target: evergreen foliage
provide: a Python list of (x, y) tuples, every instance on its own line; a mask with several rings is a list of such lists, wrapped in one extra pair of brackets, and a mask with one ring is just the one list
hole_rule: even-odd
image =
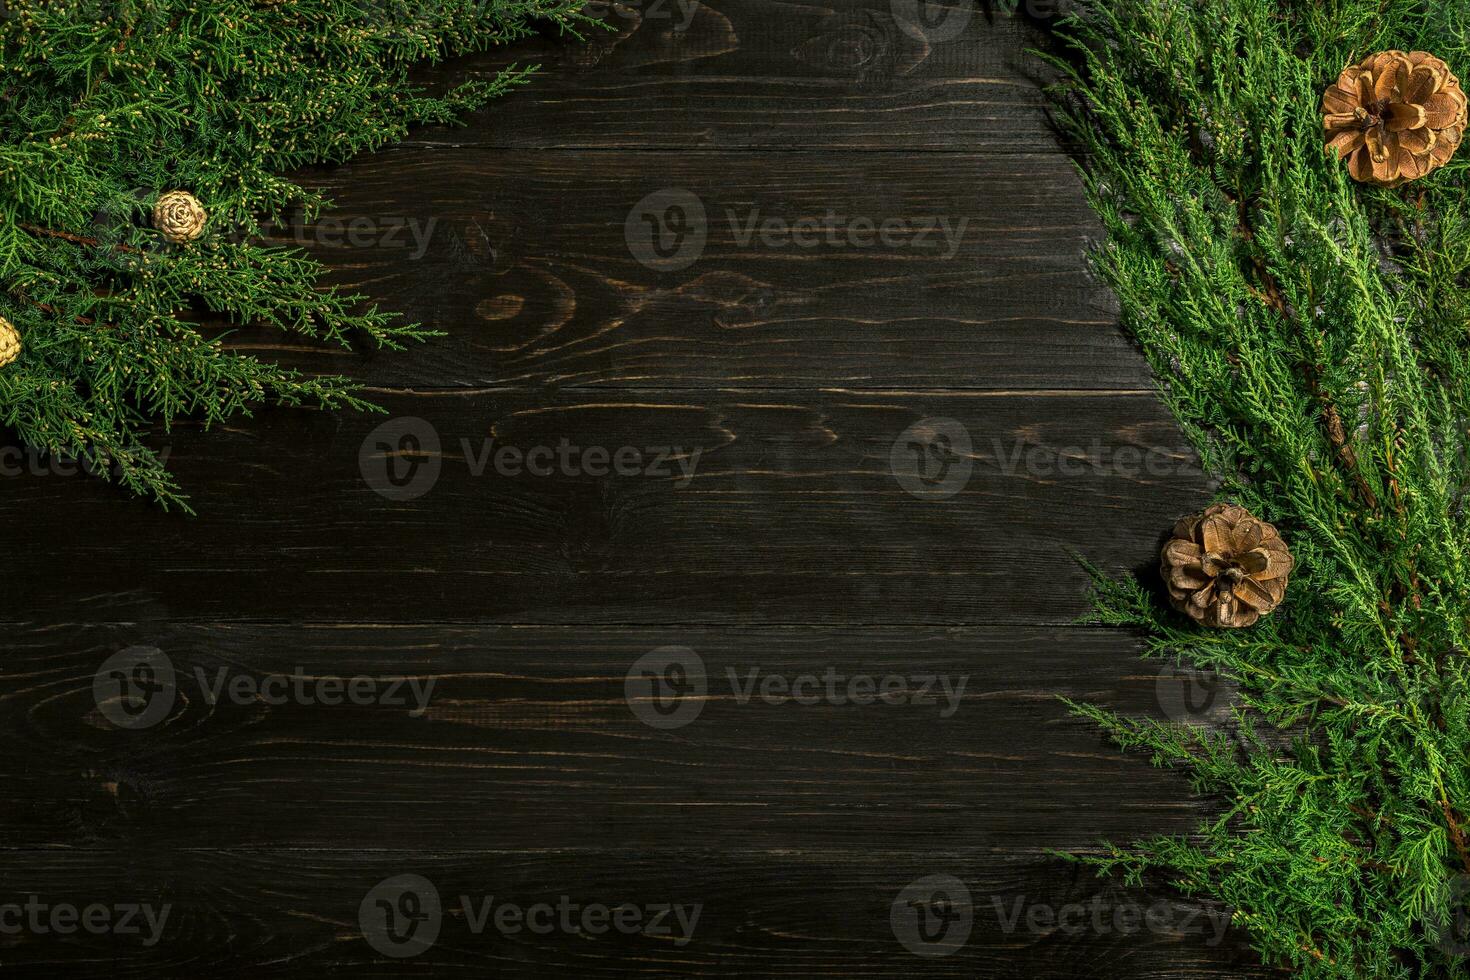
[[(198, 321), (262, 324), (332, 344), (395, 348), (426, 333), (318, 283), (324, 268), (297, 249), (269, 245), (262, 232), (298, 213), (311, 222), (328, 202), (277, 174), (309, 163), (339, 161), (402, 138), (411, 123), (448, 123), (526, 80), (532, 68), (513, 68), (434, 97), (410, 84), (406, 70), (415, 62), (475, 51), (529, 35), (541, 20), (572, 30), (585, 21), (579, 0), (9, 0), (0, 29), (0, 313), (21, 331), (25, 348), (20, 361), (0, 371), (0, 421), (33, 447), (86, 460), (101, 474), (166, 504), (184, 503), (158, 455), (145, 444), (147, 429), (187, 415), (208, 425), (245, 413), (256, 403), (370, 408), (347, 378), (308, 376), (224, 348), (220, 331), (199, 327)], [(153, 202), (170, 189), (190, 191), (211, 216), (202, 239), (172, 246), (150, 225)]]
[(1144, 632), (1148, 653), (1218, 672), (1239, 687), (1232, 732), (1133, 718), (1075, 704), (1121, 744), (1188, 773), (1197, 791), (1224, 802), (1222, 812), (1191, 837), (1147, 840), (1081, 860), (1134, 881), (1162, 872), (1187, 893), (1228, 903), (1266, 962), (1316, 977), (1466, 977), (1470, 939), (1462, 931), (1470, 885), (1470, 575), (1467, 432), (1470, 415), (1470, 144), (1431, 178), (1390, 191), (1357, 184), (1323, 147), (1320, 96), (1345, 66), (1383, 49), (1431, 50), (1465, 77), (1470, 70), (1470, 5), (1453, 0), (1095, 0), (1066, 20), (1057, 115), (1079, 149), (1086, 190), (1107, 231), (1094, 265), (1121, 300), (1124, 323), (1153, 366), (1163, 396), (1220, 486), (1219, 499), (1235, 501), (1281, 529), (1298, 560), (1283, 607), (1247, 630), (1205, 630), (1167, 608), (1154, 582), (1097, 580), (1100, 619)]

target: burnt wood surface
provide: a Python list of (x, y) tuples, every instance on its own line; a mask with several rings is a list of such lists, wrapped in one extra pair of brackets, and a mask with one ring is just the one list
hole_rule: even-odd
[[(200, 516), (163, 513), (57, 461), (0, 452), (0, 512), (18, 544), (5, 583), (0, 833), (0, 973), (18, 976), (1010, 977), (1189, 978), (1265, 975), (1226, 911), (1180, 897), (1162, 881), (1131, 889), (1057, 857), (1151, 834), (1187, 835), (1212, 811), (1179, 776), (1117, 751), (1058, 697), (1205, 725), (1227, 708), (1229, 692), (1140, 657), (1128, 633), (1081, 625), (1088, 585), (1074, 552), (1120, 575), (1152, 567), (1163, 532), (1211, 491), (1084, 258), (1098, 232), (1071, 162), (1048, 127), (1033, 46), (1051, 7), (1035, 0), (1026, 19), (958, 4), (892, 0), (648, 0), (602, 8), (611, 30), (580, 44), (551, 36), (421, 70), (431, 89), (513, 63), (541, 63), (540, 77), (458, 128), (424, 128), (398, 148), (300, 176), (338, 204), (317, 226), (275, 229), (330, 264), (333, 281), (446, 335), (402, 353), (335, 352), (245, 327), (227, 343), (300, 368), (364, 378), (382, 415), (269, 410), (209, 432), (187, 424), (156, 437)], [(504, 904), (699, 909), (694, 929), (591, 930), (500, 928), (478, 916)], [(409, 956), (388, 955), (363, 930), (378, 897), (401, 913), (404, 875), (433, 884), (438, 938)], [(692, 720), (662, 728), (635, 680), (647, 654), (669, 650), (699, 670)], [(639, 229), (694, 200), (705, 210), (702, 246), (671, 259), (639, 248)], [(902, 678), (912, 699), (791, 698), (794, 680)], [(118, 675), (168, 695), (146, 724), (132, 725), (108, 678), (119, 657), (152, 671)], [(56, 908), (118, 920), (132, 905), (167, 914), (157, 928), (57, 928)], [(939, 946), (916, 943), (904, 917), (934, 911), (947, 924)]]

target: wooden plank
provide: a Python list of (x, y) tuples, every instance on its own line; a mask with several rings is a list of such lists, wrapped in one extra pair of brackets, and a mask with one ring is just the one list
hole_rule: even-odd
[(540, 153), (418, 150), (391, 151), (308, 177), (340, 205), (315, 226), (276, 230), (274, 241), (302, 245), (334, 269), (332, 281), (448, 336), (408, 352), (364, 357), (263, 330), (237, 332), (229, 343), (310, 371), (344, 373), (379, 385), (427, 387), (518, 385), (654, 387), (890, 387), (1138, 389), (1150, 386), (1147, 366), (1117, 330), (1114, 300), (1087, 272), (1083, 253), (1098, 231), (1070, 163), (1061, 156), (880, 153)]
[(7, 585), (7, 609), (47, 622), (152, 617), (597, 624), (682, 623), (949, 624), (1068, 623), (1085, 610), (1086, 580), (1068, 548), (1113, 569), (1151, 567), (1167, 528), (1204, 501), (1208, 486), (1166, 412), (1150, 394), (833, 392), (389, 393), (380, 398), (395, 419), (282, 409), (208, 435), (182, 428), (162, 447), (202, 516), (195, 521), (119, 502), (116, 491), (86, 476), (31, 475), (10, 453), (1, 457), (0, 516), (46, 547), (46, 557)]
[[(7, 851), (0, 873), (2, 892), (23, 907), (33, 894), (43, 927), (0, 936), (0, 957), (36, 976), (91, 977), (349, 975), (353, 976), (678, 977), (952, 977), (1165, 980), (1266, 976), (1238, 935), (1225, 932), (1222, 910), (1186, 904), (1159, 888), (1127, 890), (1042, 856), (960, 853), (939, 846), (923, 855), (876, 850), (720, 853), (684, 837), (651, 851), (466, 852), (452, 847), (430, 854), (334, 851), (189, 851), (164, 843), (106, 851)], [(138, 934), (57, 934), (48, 928), (54, 908), (104, 905), (109, 922), (120, 921), (118, 906), (144, 906), (162, 926), (155, 932), (140, 912)], [(404, 946), (378, 940), (398, 958), (377, 951), (364, 936), (362, 905), (381, 918), (380, 900), (399, 910), (408, 891), (419, 897), (420, 926)], [(897, 937), (913, 935), (909, 899), (922, 892), (926, 899), (953, 895), (946, 927), (916, 956)], [(600, 935), (583, 929), (585, 910), (626, 906), (632, 911)], [(936, 873), (955, 878), (947, 894), (909, 886)], [(515, 912), (550, 905), (530, 918), (539, 931), (515, 928)], [(677, 905), (691, 929), (660, 909)], [(367, 918), (369, 932), (382, 936), (381, 919)]]
[[(987, 153), (1052, 152), (1055, 144), (1045, 121), (1045, 99), (1035, 83), (1042, 66), (1025, 52), (1040, 39), (1017, 17), (983, 9), (971, 0), (633, 0), (595, 5), (612, 32), (591, 32), (585, 45), (552, 36), (422, 70), (417, 77), (434, 90), (491, 73), (510, 63), (542, 65), (534, 85), (472, 117), (469, 129), (425, 129), (413, 137), (420, 145), (466, 145), (527, 148), (895, 148), (982, 151)], [(1063, 0), (1028, 0), (1025, 8), (1045, 16)]]
[(1189, 715), (1172, 667), (1139, 660), (1130, 639), (1116, 631), (1069, 628), (631, 629), (182, 625), (159, 622), (7, 631), (0, 683), (5, 752), (0, 773), (15, 804), (0, 812), (0, 834), (10, 847), (74, 847), (165, 839), (179, 847), (258, 846), (382, 848), (657, 848), (676, 838), (717, 850), (880, 846), (886, 851), (987, 850), (1042, 852), (1152, 834), (1189, 834), (1209, 814), (1181, 777), (1115, 751), (1088, 722), (1071, 718), (1059, 696), (1092, 701), (1126, 712), (1203, 723), (1227, 710), (1228, 702), (1199, 699)]

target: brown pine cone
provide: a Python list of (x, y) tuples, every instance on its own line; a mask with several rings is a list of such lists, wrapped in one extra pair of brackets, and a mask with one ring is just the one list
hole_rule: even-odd
[(1359, 64), (1347, 67), (1323, 96), (1322, 107), (1327, 146), (1347, 161), (1350, 175), (1358, 181), (1391, 187), (1426, 176), (1449, 161), (1461, 141), (1467, 122), (1467, 97), (1456, 76), (1442, 60), (1426, 52), (1391, 50), (1372, 55)]
[(1174, 606), (1204, 625), (1229, 628), (1248, 627), (1282, 602), (1294, 560), (1274, 526), (1261, 521), (1239, 506), (1222, 503), (1210, 506), (1202, 514), (1179, 520), (1161, 555), (1161, 571)]
[(0, 368), (7, 366), (18, 359), (22, 351), (22, 342), (20, 333), (11, 322), (0, 316)]
[(207, 218), (207, 212), (193, 195), (184, 191), (172, 191), (161, 196), (155, 206), (153, 217), (154, 225), (168, 241), (178, 244), (183, 244), (198, 238), (202, 234)]

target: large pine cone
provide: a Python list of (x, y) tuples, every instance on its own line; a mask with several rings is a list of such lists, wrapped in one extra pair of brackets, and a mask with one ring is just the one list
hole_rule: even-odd
[(1457, 77), (1442, 60), (1426, 52), (1388, 51), (1370, 56), (1360, 64), (1347, 67), (1323, 96), (1322, 105), (1327, 146), (1337, 151), (1339, 159), (1346, 159), (1350, 175), (1358, 181), (1391, 187), (1426, 176), (1449, 161), (1461, 141), (1467, 122), (1467, 98)]
[(193, 195), (184, 191), (172, 191), (161, 196), (155, 206), (153, 217), (155, 226), (169, 242), (183, 244), (198, 238), (202, 233), (207, 220), (207, 212)]
[(1209, 507), (1200, 515), (1180, 519), (1161, 555), (1161, 571), (1174, 606), (1206, 626), (1233, 628), (1250, 626), (1282, 601), (1294, 561), (1276, 529), (1237, 505), (1221, 503)]

